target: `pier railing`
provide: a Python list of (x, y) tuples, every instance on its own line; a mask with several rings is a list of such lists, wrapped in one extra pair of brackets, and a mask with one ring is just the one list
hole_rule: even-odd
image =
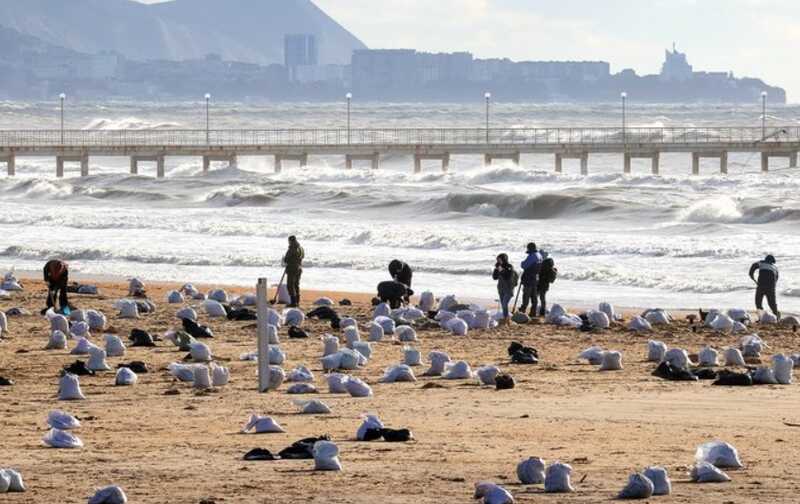
[(800, 142), (800, 126), (766, 128), (766, 135), (761, 127), (721, 127), (613, 128), (508, 128), (474, 129), (462, 128), (318, 129), (224, 130), (0, 130), (0, 147), (153, 147), (174, 146), (191, 147), (214, 146), (317, 146), (376, 145), (473, 145), (488, 144), (497, 146), (508, 145), (614, 145), (637, 144), (660, 145), (790, 143)]

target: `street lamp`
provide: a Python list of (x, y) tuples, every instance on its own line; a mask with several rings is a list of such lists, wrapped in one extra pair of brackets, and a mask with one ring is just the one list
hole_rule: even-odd
[(67, 96), (63, 93), (59, 94), (60, 102), (60, 119), (61, 145), (63, 146), (65, 142), (64, 133), (64, 103)]
[(623, 142), (626, 146), (627, 143), (626, 126), (626, 107), (627, 93), (623, 91), (620, 96), (622, 101), (622, 126)]
[(351, 92), (348, 92), (345, 97), (347, 104), (347, 140), (348, 146), (351, 142), (351, 102), (353, 96)]
[(210, 124), (209, 111), (211, 95), (207, 92), (204, 97), (206, 106), (206, 135), (207, 145), (210, 145)]
[(490, 124), (490, 106), (491, 96), (492, 96), (490, 92), (486, 92), (484, 96), (485, 97), (486, 105), (485, 116), (486, 116), (485, 120), (486, 124), (486, 142), (488, 145), (490, 138), (489, 128)]
[(768, 95), (766, 91), (762, 91), (761, 95), (762, 101), (762, 142), (766, 137), (766, 105), (767, 95)]

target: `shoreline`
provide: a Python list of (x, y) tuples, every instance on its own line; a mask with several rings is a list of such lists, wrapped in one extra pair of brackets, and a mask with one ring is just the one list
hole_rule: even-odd
[[(354, 303), (370, 303), (376, 293), (348, 291), (343, 291), (332, 289), (301, 289), (304, 304), (311, 304), (315, 300), (322, 297), (327, 297), (333, 300), (336, 306), (343, 299), (348, 299)], [(126, 287), (129, 279), (122, 276), (77, 273), (70, 275), (70, 282), (78, 282), (92, 284), (97, 286), (101, 296), (103, 287), (117, 289)], [(664, 308), (660, 306), (642, 307), (617, 305), (611, 302), (617, 312), (621, 315), (627, 317), (638, 315), (649, 309), (663, 308), (678, 317), (683, 318), (688, 315), (697, 313), (697, 308)], [(212, 289), (225, 289), (228, 293), (241, 294), (254, 294), (256, 290), (255, 284), (251, 287), (233, 284), (216, 284), (188, 282), (192, 284), (202, 292), (206, 292)], [(548, 306), (555, 304), (561, 304), (567, 311), (580, 313), (593, 309), (597, 309), (598, 304), (603, 301), (564, 304), (548, 300)], [(467, 297), (462, 297), (456, 294), (456, 298), (461, 302), (467, 304), (476, 304), (491, 309), (499, 309), (497, 301), (485, 298)], [(187, 282), (153, 281), (142, 279), (146, 285), (161, 291), (177, 290)], [(14, 273), (21, 280), (41, 283), (41, 277), (35, 272), (28, 270), (19, 270)], [(270, 283), (268, 289), (268, 299), (271, 300), (275, 294), (275, 283)], [(418, 301), (418, 293), (412, 299), (412, 303)], [(438, 302), (439, 297), (446, 294), (434, 293)], [(748, 312), (755, 313), (755, 309), (747, 309)], [(795, 315), (791, 312), (785, 312), (785, 315)], [(163, 299), (154, 299), (158, 302), (163, 302)], [(712, 307), (701, 307), (705, 310)]]

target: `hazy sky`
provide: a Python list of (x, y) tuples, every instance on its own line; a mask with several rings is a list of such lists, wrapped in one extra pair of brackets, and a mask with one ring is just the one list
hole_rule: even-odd
[(800, 101), (800, 70), (796, 64), (795, 52), (800, 46), (800, 0), (315, 0), (318, 5), (372, 48), (414, 48), (419, 50), (448, 52), (460, 50), (472, 51), (477, 57), (508, 57), (518, 60), (605, 60), (612, 64), (612, 72), (631, 67), (639, 73), (657, 73), (663, 60), (663, 50), (676, 42), (679, 50), (686, 53), (696, 70), (733, 71), (738, 76), (755, 76), (787, 89), (790, 101)]

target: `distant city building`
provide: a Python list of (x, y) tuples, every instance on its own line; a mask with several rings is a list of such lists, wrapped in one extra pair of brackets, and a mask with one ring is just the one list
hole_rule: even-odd
[(688, 62), (686, 54), (678, 52), (673, 42), (673, 51), (665, 50), (665, 60), (662, 66), (660, 77), (661, 80), (667, 82), (675, 81), (682, 82), (692, 79), (693, 75), (693, 68)]
[(381, 89), (387, 90), (400, 89), (407, 89), (414, 86), (418, 83), (417, 76), (417, 51), (408, 49), (382, 49), (378, 50), (355, 50), (352, 59), (352, 70), (353, 88), (358, 91)]
[(294, 81), (298, 78), (295, 74), (298, 67), (309, 67), (317, 66), (319, 62), (319, 49), (315, 35), (310, 34), (289, 34), (284, 36), (284, 66), (289, 70), (290, 80)]

